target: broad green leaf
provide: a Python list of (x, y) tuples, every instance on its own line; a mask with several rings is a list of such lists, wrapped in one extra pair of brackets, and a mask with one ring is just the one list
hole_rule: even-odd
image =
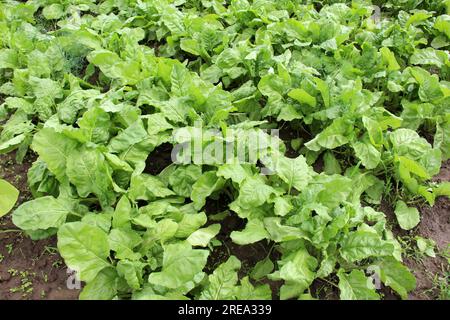
[(305, 144), (307, 148), (313, 151), (320, 151), (321, 148), (328, 149), (334, 149), (341, 146), (346, 144), (351, 140), (346, 136), (351, 133), (353, 129), (353, 125), (348, 120), (341, 118), (335, 120), (332, 124), (317, 135), (316, 135), (314, 139), (310, 141)]
[(95, 143), (103, 143), (108, 141), (109, 137), (110, 118), (109, 114), (104, 111), (100, 108), (96, 107), (97, 108), (92, 108), (85, 112), (78, 122), (78, 124), (83, 133), (83, 134), (86, 139), (87, 140), (83, 142), (91, 141)]
[(248, 221), (245, 228), (241, 231), (233, 231), (230, 236), (234, 243), (241, 245), (251, 244), (270, 237), (264, 226), (264, 224), (261, 220), (253, 219)]
[(388, 256), (392, 255), (394, 251), (394, 247), (391, 243), (382, 240), (378, 234), (372, 232), (364, 231), (355, 231), (349, 233), (340, 244), (341, 245), (340, 252), (341, 256), (347, 261), (352, 262), (360, 261), (367, 258), (372, 257), (377, 257)]
[(12, 185), (8, 182), (6, 180), (0, 179), (0, 217), (4, 216), (6, 214), (13, 208), (17, 201), (19, 195), (19, 191)]
[(187, 283), (192, 282), (197, 274), (201, 273), (206, 263), (209, 252), (206, 250), (192, 249), (191, 245), (187, 242), (178, 242), (180, 243), (169, 244), (164, 247), (164, 252), (162, 268), (161, 272), (152, 272), (149, 277), (148, 281), (152, 284), (174, 289), (181, 287)]
[(120, 229), (113, 229), (108, 236), (108, 240), (109, 246), (111, 250), (115, 251), (116, 258), (121, 260), (125, 259), (133, 261), (141, 258), (141, 255), (133, 250), (137, 246), (141, 243), (141, 238), (137, 232), (132, 230)]
[(424, 49), (420, 49), (415, 52), (410, 58), (411, 64), (420, 65), (434, 65), (440, 68), (447, 63), (449, 58), (447, 52), (443, 51), (436, 50), (432, 48), (428, 48)]
[(380, 296), (376, 293), (374, 283), (373, 285), (372, 279), (366, 277), (363, 271), (359, 270), (354, 270), (350, 273), (346, 273), (341, 270), (338, 273), (339, 280), (340, 298), (342, 300), (379, 300)]
[(239, 164), (224, 164), (218, 168), (217, 175), (226, 179), (230, 179), (234, 182), (240, 185), (244, 180), (245, 178), (250, 177), (254, 174), (253, 173), (245, 167)]
[(272, 300), (272, 293), (271, 289), (268, 284), (256, 286), (256, 287), (252, 285), (248, 277), (244, 277), (240, 282), (240, 285), (234, 288), (234, 295), (237, 300)]
[(218, 266), (211, 275), (208, 276), (208, 282), (206, 288), (202, 292), (200, 296), (200, 300), (235, 300), (234, 293), (238, 280), (238, 275), (237, 271), (241, 268), (241, 264), (239, 260), (234, 256), (230, 256), (227, 261)]
[(269, 278), (273, 280), (284, 280), (284, 283), (280, 290), (280, 299), (284, 300), (300, 296), (311, 284), (315, 277), (315, 270), (317, 266), (317, 261), (314, 257), (310, 255), (306, 249), (301, 249), (282, 258), (280, 270), (269, 275)]
[(109, 144), (109, 148), (110, 152), (115, 153), (119, 153), (128, 149), (132, 146), (137, 144), (141, 142), (149, 136), (143, 125), (142, 121), (139, 120), (134, 123), (121, 132), (111, 140)]
[(245, 179), (242, 184), (240, 189), (239, 196), (238, 200), (240, 205), (246, 207), (257, 207), (262, 205), (269, 200), (269, 197), (273, 194), (275, 190), (271, 187), (265, 184), (263, 179), (257, 176), (251, 177)]
[(63, 134), (55, 132), (55, 131), (49, 128), (44, 128), (35, 134), (32, 145), (32, 149), (37, 152), (42, 160), (46, 163), (49, 170), (55, 175), (58, 180), (63, 181), (65, 177), (66, 166), (68, 162), (69, 156), (71, 156), (77, 147), (77, 142), (64, 136)]
[(278, 157), (273, 157), (266, 161), (264, 163), (279, 176), (282, 180), (288, 184), (289, 189), (290, 191), (292, 187), (300, 191), (304, 189), (312, 179), (313, 175), (313, 172), (306, 162), (306, 159), (302, 156), (293, 159), (282, 156)]
[(216, 191), (221, 189), (224, 183), (224, 181), (221, 177), (217, 177), (216, 172), (210, 171), (203, 173), (192, 186), (192, 192), (190, 196), (191, 200), (194, 202), (195, 208), (199, 210), (204, 206), (206, 202), (206, 198)]
[(118, 276), (116, 271), (112, 268), (105, 268), (97, 274), (93, 280), (88, 282), (83, 288), (79, 296), (79, 300), (111, 300), (116, 296), (117, 292), (117, 288)]
[(361, 160), (362, 164), (368, 169), (374, 169), (377, 167), (381, 160), (381, 155), (380, 153), (375, 147), (368, 143), (357, 142), (353, 144), (353, 147), (357, 158)]
[(317, 103), (316, 98), (310, 95), (309, 93), (302, 89), (293, 89), (288, 93), (289, 97), (290, 97), (301, 103), (303, 103), (307, 104), (313, 108), (315, 108)]
[(415, 289), (416, 285), (416, 280), (413, 274), (409, 270), (409, 269), (400, 262), (394, 259), (388, 257), (380, 261), (377, 265), (380, 268), (377, 272), (381, 280), (385, 285), (390, 287), (399, 294), (402, 299), (407, 299), (407, 293)]
[(107, 234), (98, 227), (88, 225), (82, 222), (73, 222), (62, 225), (58, 232), (58, 249), (66, 264), (72, 269), (76, 271), (81, 280), (89, 282), (95, 279), (98, 273), (111, 265), (106, 261), (110, 253), (110, 248), (108, 242)]
[(408, 207), (405, 202), (401, 201), (398, 201), (396, 205), (395, 212), (396, 217), (399, 224), (402, 229), (406, 230), (410, 230), (417, 226), (420, 222), (420, 216), (419, 211), (415, 208)]
[(147, 265), (139, 261), (120, 260), (117, 265), (117, 270), (118, 274), (124, 278), (129, 286), (134, 290), (138, 290), (142, 285), (144, 281), (143, 278), (143, 268)]
[(186, 197), (190, 197), (192, 192), (193, 186), (199, 179), (202, 175), (201, 168), (197, 166), (193, 165), (186, 166), (181, 166), (176, 169), (169, 177), (169, 182), (172, 188), (178, 195)]
[(398, 63), (396, 59), (395, 54), (386, 47), (384, 47), (380, 49), (380, 51), (382, 56), (383, 62), (387, 64), (388, 66), (388, 71), (395, 71), (400, 69), (400, 65)]
[(61, 18), (64, 14), (64, 9), (62, 5), (57, 3), (54, 3), (47, 6), (45, 6), (42, 12), (43, 16), (48, 20), (53, 20)]
[(73, 151), (67, 158), (67, 169), (66, 173), (71, 183), (73, 183), (76, 187), (79, 195), (84, 198), (91, 194), (95, 194), (99, 199), (102, 206), (108, 206), (114, 201), (115, 197), (112, 188), (109, 168), (102, 153), (96, 150), (90, 150), (85, 148), (79, 151)]
[(342, 170), (341, 166), (339, 162), (336, 158), (331, 151), (326, 151), (323, 157), (324, 163), (324, 171), (325, 173), (330, 175), (337, 174), (341, 174)]
[(131, 178), (131, 182), (130, 187), (128, 191), (128, 195), (131, 200), (152, 200), (156, 198), (164, 198), (175, 194), (172, 190), (168, 189), (164, 183), (157, 177), (146, 174), (140, 174)]
[(269, 257), (268, 257), (264, 259), (257, 262), (257, 263), (253, 268), (250, 274), (250, 277), (255, 280), (259, 280), (263, 278), (272, 272), (273, 272), (274, 268), (274, 264), (273, 263)]
[(131, 216), (132, 212), (132, 208), (129, 200), (126, 196), (122, 196), (122, 197), (118, 202), (112, 216), (112, 226), (115, 228), (129, 227), (130, 225)]
[(64, 224), (67, 216), (70, 212), (70, 206), (62, 200), (50, 196), (46, 196), (27, 202), (25, 202), (14, 211), (12, 217), (13, 223), (20, 228), (26, 230), (45, 230), (49, 228), (57, 228)]
[(221, 228), (220, 224), (214, 224), (204, 228), (200, 229), (192, 233), (187, 239), (188, 242), (193, 246), (197, 246), (206, 247), (215, 236), (220, 232), (220, 228)]

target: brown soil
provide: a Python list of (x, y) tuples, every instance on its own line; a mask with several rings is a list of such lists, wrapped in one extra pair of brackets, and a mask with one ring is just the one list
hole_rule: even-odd
[[(10, 214), (0, 219), (0, 300), (36, 299), (77, 299), (79, 290), (68, 290), (66, 283), (69, 277), (65, 265), (56, 250), (56, 239), (54, 238), (38, 241), (33, 241), (17, 229), (11, 221)], [(17, 205), (29, 199), (30, 195), (27, 185), (27, 172), (33, 161), (34, 157), (27, 157), (23, 164), (16, 164), (14, 153), (7, 155), (0, 155), (0, 177), (12, 183), (21, 192)]]

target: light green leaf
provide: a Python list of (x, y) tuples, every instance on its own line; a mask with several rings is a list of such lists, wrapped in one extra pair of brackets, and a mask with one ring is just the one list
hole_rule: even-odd
[(239, 260), (234, 256), (230, 256), (227, 261), (218, 266), (211, 275), (208, 276), (208, 283), (206, 287), (202, 292), (200, 296), (200, 300), (225, 300), (230, 299), (235, 300), (234, 293), (238, 279), (238, 275), (237, 271), (241, 268), (241, 264)]
[(105, 207), (111, 204), (115, 198), (112, 188), (110, 172), (104, 157), (100, 151), (83, 148), (81, 151), (73, 151), (67, 158), (67, 169), (66, 173), (71, 183), (73, 183), (76, 187), (79, 195), (84, 198), (91, 194), (95, 194), (99, 199), (101, 205)]
[(316, 98), (310, 95), (309, 93), (302, 89), (293, 89), (288, 93), (289, 97), (290, 97), (298, 101), (298, 102), (307, 104), (313, 108), (315, 108), (317, 103)]
[(44, 230), (50, 228), (57, 228), (64, 224), (67, 216), (70, 212), (70, 207), (62, 200), (56, 199), (50, 195), (26, 202), (14, 211), (12, 218), (14, 224), (20, 228), (26, 230)]
[(222, 188), (224, 181), (221, 177), (217, 177), (216, 172), (210, 171), (203, 173), (193, 185), (192, 188), (192, 192), (190, 198), (194, 202), (196, 210), (200, 210), (204, 206), (206, 202), (206, 198), (216, 191)]
[(169, 183), (174, 191), (179, 195), (186, 197), (190, 197), (192, 192), (193, 186), (199, 179), (202, 174), (201, 167), (193, 165), (189, 165), (187, 166), (181, 166), (175, 169), (175, 170), (169, 177)]
[(288, 184), (289, 188), (293, 187), (298, 190), (301, 191), (307, 186), (312, 179), (313, 175), (313, 171), (310, 166), (306, 163), (306, 159), (302, 156), (293, 159), (282, 156), (272, 156), (267, 162), (265, 159), (264, 163), (267, 167), (275, 172), (282, 180)]
[(116, 271), (112, 268), (106, 268), (98, 273), (93, 280), (88, 282), (83, 288), (79, 296), (79, 300), (110, 300), (114, 298), (117, 293), (117, 288), (118, 276)]
[(372, 232), (364, 231), (355, 231), (348, 234), (341, 243), (340, 255), (347, 261), (352, 262), (359, 261), (370, 257), (374, 257), (387, 256), (392, 255), (394, 251), (394, 247), (391, 243), (382, 240), (378, 234)]
[(407, 293), (415, 289), (416, 285), (416, 280), (413, 274), (409, 270), (409, 269), (400, 262), (392, 258), (385, 258), (378, 263), (379, 270), (377, 272), (381, 280), (385, 285), (390, 287), (398, 293), (402, 299), (407, 299)]
[(74, 151), (77, 146), (77, 142), (64, 136), (63, 134), (55, 132), (55, 131), (49, 128), (44, 128), (35, 134), (32, 145), (32, 149), (37, 152), (42, 160), (46, 163), (49, 170), (55, 175), (58, 180), (63, 181), (65, 178), (66, 165), (69, 157)]
[(276, 191), (273, 188), (265, 184), (264, 180), (258, 176), (252, 177), (246, 178), (243, 182), (239, 191), (239, 205), (247, 208), (252, 207), (256, 207), (260, 206), (269, 200), (270, 195)]
[(155, 285), (159, 285), (165, 287), (175, 289), (183, 286), (190, 282), (192, 282), (197, 274), (201, 273), (206, 263), (209, 252), (206, 250), (192, 249), (191, 245), (187, 242), (178, 242), (180, 243), (169, 244), (164, 247), (164, 252), (162, 270), (159, 272), (152, 272), (149, 277), (149, 282)]
[(368, 143), (357, 142), (353, 144), (353, 147), (357, 158), (359, 158), (364, 166), (369, 170), (374, 169), (377, 167), (381, 160), (381, 153), (372, 145)]
[(415, 208), (411, 208), (407, 206), (405, 202), (401, 201), (398, 201), (396, 205), (395, 212), (396, 217), (399, 224), (402, 229), (406, 230), (410, 230), (417, 226), (420, 222), (420, 216), (419, 211)]
[(220, 224), (213, 224), (205, 228), (200, 229), (192, 233), (187, 239), (188, 242), (193, 246), (199, 246), (204, 247), (208, 246), (209, 242), (219, 233), (221, 228)]
[(264, 227), (264, 223), (260, 220), (256, 219), (253, 219), (248, 221), (244, 230), (240, 231), (233, 231), (230, 236), (234, 243), (241, 245), (251, 244), (267, 238), (269, 238), (269, 234)]
[(345, 273), (342, 269), (338, 273), (339, 280), (340, 298), (342, 300), (379, 300), (380, 296), (376, 293), (374, 283), (373, 285), (372, 279), (366, 277), (362, 270), (354, 270), (350, 273)]
[(12, 185), (8, 182), (6, 180), (0, 179), (0, 217), (4, 216), (6, 214), (13, 208), (17, 201), (19, 195), (19, 191)]
[(80, 279), (88, 282), (94, 280), (98, 273), (110, 265), (106, 260), (110, 252), (107, 235), (104, 231), (97, 227), (86, 224), (82, 222), (73, 222), (62, 225), (58, 232), (58, 249), (66, 264), (72, 269), (76, 271)]

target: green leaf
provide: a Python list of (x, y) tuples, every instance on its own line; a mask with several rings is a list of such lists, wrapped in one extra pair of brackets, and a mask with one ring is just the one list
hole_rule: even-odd
[(302, 89), (293, 89), (288, 93), (289, 97), (290, 97), (301, 103), (303, 103), (307, 104), (313, 108), (315, 108), (317, 103), (316, 98), (310, 95), (309, 93)]
[(189, 165), (187, 166), (181, 166), (176, 169), (169, 177), (169, 183), (172, 187), (172, 188), (178, 195), (186, 197), (190, 197), (192, 192), (193, 186), (199, 179), (203, 175), (200, 167), (193, 165)]
[(381, 280), (385, 285), (390, 287), (398, 293), (402, 299), (407, 299), (407, 293), (415, 289), (416, 285), (416, 280), (413, 274), (401, 263), (393, 258), (383, 258), (378, 264), (379, 269), (377, 272)]
[(58, 232), (58, 249), (68, 267), (76, 271), (80, 279), (88, 282), (94, 280), (99, 272), (111, 265), (106, 260), (110, 252), (107, 235), (104, 231), (97, 227), (86, 224), (82, 222), (73, 222), (62, 225)]
[(111, 300), (116, 296), (117, 292), (117, 286), (118, 276), (116, 271), (112, 268), (106, 268), (98, 273), (92, 281), (90, 281), (85, 285), (80, 293), (79, 298), (81, 300)]
[(264, 224), (261, 220), (255, 219), (248, 221), (244, 230), (240, 231), (233, 231), (230, 236), (234, 243), (241, 245), (251, 244), (270, 237), (264, 226)]
[(128, 191), (128, 195), (131, 200), (152, 200), (156, 198), (164, 198), (168, 196), (175, 195), (173, 191), (167, 188), (165, 184), (157, 177), (146, 174), (141, 174), (137, 176), (132, 176), (131, 181), (130, 187)]
[(117, 265), (117, 270), (118, 274), (126, 280), (128, 285), (134, 290), (139, 290), (143, 282), (143, 268), (147, 265), (139, 261), (120, 260)]
[(12, 217), (13, 223), (20, 228), (26, 230), (45, 230), (49, 228), (57, 228), (64, 224), (67, 216), (70, 212), (70, 207), (62, 200), (56, 199), (51, 196), (46, 196), (24, 203), (15, 210)]
[(427, 239), (419, 236), (416, 236), (414, 239), (416, 240), (417, 246), (420, 252), (425, 254), (429, 256), (430, 257), (435, 258), (436, 256), (434, 249), (435, 249), (436, 245), (435, 241), (431, 239)]
[(380, 51), (382, 55), (383, 62), (387, 64), (388, 66), (388, 71), (395, 71), (400, 69), (400, 66), (397, 61), (395, 57), (395, 54), (386, 47), (384, 47), (380, 49)]
[(348, 274), (341, 270), (338, 273), (339, 280), (340, 300), (379, 300), (380, 296), (376, 293), (374, 285), (371, 279), (366, 277), (363, 271), (359, 270), (354, 270)]
[(381, 160), (381, 153), (372, 145), (367, 143), (357, 142), (353, 144), (353, 147), (357, 158), (359, 158), (364, 166), (368, 169), (374, 169), (377, 167)]
[(122, 197), (117, 204), (115, 209), (112, 215), (112, 226), (115, 228), (127, 227), (131, 225), (130, 224), (132, 209), (129, 199), (125, 196), (122, 196)]
[(285, 197), (277, 197), (274, 201), (274, 210), (276, 215), (281, 216), (285, 216), (294, 208), (289, 198)]
[(398, 222), (400, 226), (403, 230), (410, 230), (417, 226), (420, 222), (420, 216), (419, 211), (415, 208), (409, 208), (404, 201), (397, 201), (396, 207), (395, 210), (395, 214)]
[(256, 207), (260, 206), (269, 200), (269, 197), (273, 194), (275, 190), (271, 187), (265, 184), (261, 177), (257, 176), (253, 177), (246, 178), (243, 182), (239, 191), (239, 196), (238, 200), (240, 205), (247, 208), (252, 207)]
[(102, 110), (101, 108), (96, 107), (88, 110), (84, 113), (82, 118), (78, 122), (78, 124), (83, 133), (86, 140), (82, 142), (91, 141), (95, 143), (104, 143), (108, 141), (109, 137), (110, 118), (109, 114)]
[(341, 174), (342, 170), (341, 166), (339, 162), (331, 151), (326, 151), (323, 157), (324, 163), (324, 172), (329, 175), (337, 174)]
[(447, 53), (443, 51), (436, 50), (429, 47), (430, 48), (416, 50), (414, 54), (410, 58), (410, 63), (417, 65), (434, 65), (440, 68), (445, 65), (449, 58)]
[(334, 149), (341, 146), (346, 144), (351, 140), (346, 136), (352, 131), (353, 127), (349, 121), (342, 118), (338, 118), (330, 126), (326, 128), (313, 139), (305, 144), (308, 149), (314, 151), (320, 151), (321, 148), (328, 149)]
[(367, 258), (372, 257), (388, 256), (392, 255), (394, 251), (394, 247), (391, 243), (382, 240), (378, 234), (372, 232), (364, 231), (355, 231), (348, 234), (340, 244), (341, 246), (340, 253), (343, 258), (349, 262), (353, 262), (360, 261)]
[(130, 149), (130, 147), (137, 144), (141, 142), (148, 137), (148, 133), (147, 133), (141, 120), (138, 120), (122, 131), (109, 142), (109, 148), (110, 152), (115, 153), (119, 153), (126, 150)]
[(237, 271), (241, 268), (241, 264), (239, 260), (234, 256), (230, 256), (227, 261), (218, 266), (211, 275), (208, 276), (208, 284), (202, 292), (200, 296), (200, 300), (220, 300), (235, 299), (234, 294), (238, 280), (238, 276)]
[(317, 261), (314, 257), (310, 255), (306, 249), (301, 249), (282, 258), (280, 270), (268, 276), (273, 280), (284, 280), (284, 283), (280, 290), (280, 299), (284, 300), (300, 296), (312, 283), (315, 277), (315, 270), (317, 266)]
[(249, 277), (244, 277), (240, 282), (240, 286), (235, 287), (234, 294), (237, 300), (272, 300), (272, 293), (271, 289), (268, 284), (264, 285), (260, 285), (255, 287), (250, 283)]
[(65, 178), (66, 167), (69, 156), (73, 153), (77, 146), (77, 142), (49, 128), (44, 128), (35, 134), (32, 145), (32, 149), (37, 152), (42, 160), (46, 163), (49, 170), (55, 175), (58, 180), (63, 181)]
[(84, 148), (79, 151), (74, 151), (67, 157), (67, 176), (72, 184), (76, 186), (78, 193), (82, 198), (86, 198), (91, 193), (97, 196), (102, 206), (105, 207), (111, 204), (115, 198), (112, 188), (109, 169), (102, 153), (96, 150), (91, 150)]
[(17, 201), (19, 195), (19, 191), (12, 185), (8, 182), (6, 180), (0, 179), (0, 217), (4, 216), (6, 214), (13, 208)]
[(307, 234), (299, 228), (290, 226), (282, 225), (281, 222), (281, 218), (273, 217), (269, 217), (264, 219), (264, 224), (265, 228), (269, 234), (269, 238), (277, 243), (300, 239), (308, 239)]
[(206, 250), (192, 249), (191, 245), (187, 242), (181, 242), (177, 243), (165, 245), (164, 250), (162, 270), (159, 272), (154, 272), (149, 275), (149, 282), (152, 284), (174, 289), (181, 287), (189, 282), (192, 282), (197, 274), (201, 273), (206, 263), (209, 252)]
[(209, 242), (219, 233), (221, 228), (220, 224), (213, 224), (205, 228), (200, 229), (192, 233), (187, 239), (188, 242), (193, 246), (199, 246), (204, 247), (208, 246)]
[(224, 164), (218, 168), (217, 175), (226, 179), (230, 179), (234, 182), (240, 185), (247, 177), (251, 177), (253, 174), (250, 169), (239, 164)]
[(199, 177), (192, 187), (192, 192), (190, 196), (191, 200), (193, 201), (196, 209), (199, 210), (204, 206), (206, 202), (206, 198), (216, 191), (221, 189), (224, 183), (224, 181), (221, 177), (217, 177), (216, 173), (212, 171), (204, 172), (203, 175)]
[(259, 280), (263, 278), (273, 271), (274, 269), (274, 265), (270, 258), (268, 257), (264, 259), (257, 262), (257, 263), (253, 268), (250, 274), (250, 277), (255, 280)]
[(275, 156), (268, 159), (268, 161), (264, 161), (264, 163), (267, 167), (275, 172), (282, 180), (288, 184), (289, 190), (293, 187), (298, 190), (301, 191), (307, 186), (312, 179), (313, 175), (313, 172), (306, 162), (306, 159), (302, 156), (293, 159), (282, 156)]
[(137, 246), (141, 243), (141, 238), (138, 233), (132, 230), (120, 229), (112, 229), (108, 237), (108, 241), (110, 249), (116, 252), (115, 257), (122, 260), (125, 259), (133, 261), (141, 258), (141, 255), (133, 250)]
[(64, 14), (64, 9), (62, 5), (57, 3), (55, 3), (44, 7), (42, 13), (44, 17), (48, 20), (55, 20), (61, 18)]

